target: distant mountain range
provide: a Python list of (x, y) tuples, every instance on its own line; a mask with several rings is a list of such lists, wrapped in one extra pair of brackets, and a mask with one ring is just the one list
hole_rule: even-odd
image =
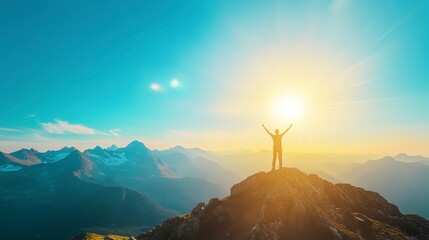
[[(114, 233), (125, 235), (133, 235), (147, 230), (168, 217), (189, 212), (198, 202), (205, 202), (215, 197), (220, 198), (227, 196), (230, 187), (247, 176), (269, 168), (271, 160), (271, 151), (261, 151), (254, 153), (218, 153), (205, 151), (197, 148), (187, 149), (180, 146), (161, 151), (148, 149), (142, 142), (134, 141), (124, 147), (112, 146), (108, 148), (97, 147), (80, 152), (73, 147), (65, 147), (59, 150), (40, 152), (34, 149), (23, 149), (9, 154), (0, 152), (0, 224), (5, 229), (3, 236), (9, 239), (64, 239), (78, 234), (83, 231), (92, 231), (103, 234)], [(416, 213), (429, 219), (429, 159), (422, 156), (410, 156), (403, 153), (394, 157), (372, 158), (377, 160), (368, 160), (373, 155), (344, 155), (322, 154), (319, 160), (317, 154), (285, 154), (285, 165), (296, 167), (308, 174), (316, 174), (326, 180), (336, 183), (346, 182), (377, 192), (395, 204), (405, 213)], [(342, 161), (342, 157), (353, 159), (354, 163), (347, 159)]]
[(409, 239), (424, 240), (429, 239), (429, 221), (416, 215), (402, 215), (396, 206), (390, 203), (378, 194), (347, 184), (333, 184), (320, 178), (316, 175), (307, 175), (296, 169), (283, 168), (274, 172), (260, 172), (233, 186), (229, 197), (222, 199), (212, 199), (208, 204), (200, 203), (189, 214), (168, 219), (161, 225), (148, 232), (140, 235), (137, 239), (142, 240), (168, 240), (191, 239), (200, 240), (229, 239), (233, 240), (246, 239), (316, 239), (321, 240), (344, 239), (389, 239), (396, 240)]
[(43, 163), (50, 163), (58, 161), (68, 156), (72, 151), (77, 150), (74, 148), (65, 147), (61, 149), (56, 151), (49, 151), (42, 153), (32, 148), (30, 149), (22, 149), (18, 151), (9, 154), (0, 152), (0, 172), (15, 171), (22, 169), (23, 167), (35, 165)]
[[(0, 152), (0, 170), (0, 210), (0, 225), (5, 229), (2, 236), (8, 239), (66, 239), (78, 234), (85, 229), (95, 229), (99, 232), (108, 233), (113, 231), (125, 234), (132, 234), (150, 228), (169, 216), (175, 215), (189, 211), (196, 204), (201, 201), (207, 201), (216, 196), (226, 196), (229, 187), (238, 179), (235, 174), (206, 159), (201, 159), (201, 163), (182, 154), (171, 151), (151, 151), (142, 142), (135, 141), (123, 148), (112, 147), (105, 149), (98, 147), (81, 152), (72, 147), (41, 153), (34, 149), (25, 149), (9, 154)], [(207, 181), (208, 177), (223, 177), (220, 185), (214, 180)]]
[(419, 214), (429, 219), (429, 166), (420, 162), (402, 162), (390, 157), (385, 157), (381, 159), (368, 161), (364, 163), (350, 165), (336, 176), (344, 181), (370, 190), (379, 192), (384, 197), (398, 205), (403, 212)]
[(66, 239), (80, 232), (82, 228), (104, 227), (115, 228), (140, 226), (142, 230), (148, 228), (169, 216), (176, 215), (176, 211), (165, 209), (153, 202), (146, 196), (133, 190), (122, 187), (107, 187), (94, 182), (100, 182), (105, 176), (100, 167), (75, 149), (68, 156), (61, 160), (50, 164), (39, 164), (30, 166), (17, 171), (0, 174), (0, 223), (3, 229), (3, 236), (9, 239)]
[(418, 155), (414, 156), (411, 156), (405, 153), (401, 153), (397, 155), (394, 158), (400, 161), (405, 162), (416, 162), (423, 163), (427, 165), (429, 165), (429, 158)]

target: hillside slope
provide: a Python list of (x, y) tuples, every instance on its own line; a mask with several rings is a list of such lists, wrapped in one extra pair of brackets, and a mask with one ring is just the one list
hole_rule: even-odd
[(99, 173), (95, 165), (76, 150), (63, 160), (55, 163), (34, 165), (15, 172), (7, 172), (0, 174), (0, 226), (2, 226), (2, 238), (7, 239), (42, 239), (46, 240), (67, 239), (84, 231), (95, 229), (101, 233), (120, 230), (127, 234), (134, 233), (134, 229), (139, 228), (140, 232), (162, 222), (162, 220), (177, 213), (159, 206), (143, 194), (124, 187), (107, 187), (83, 180)]
[(321, 240), (344, 239), (429, 239), (429, 221), (415, 215), (402, 215), (395, 205), (389, 203), (377, 193), (368, 191), (348, 184), (333, 184), (320, 178), (316, 175), (307, 175), (296, 169), (285, 168), (277, 171), (267, 173), (261, 172), (253, 175), (232, 187), (230, 196), (222, 200), (212, 199), (206, 206), (203, 202), (196, 206), (190, 214), (168, 219), (161, 225), (149, 232), (139, 235), (138, 240), (155, 240), (168, 239), (172, 240), (187, 239), (276, 239), (317, 239)]
[(390, 157), (385, 157), (381, 159), (368, 161), (364, 163), (350, 165), (347, 170), (336, 176), (348, 183), (379, 193), (384, 197), (399, 207), (402, 212), (417, 214), (429, 219), (429, 166), (419, 162), (402, 162)]

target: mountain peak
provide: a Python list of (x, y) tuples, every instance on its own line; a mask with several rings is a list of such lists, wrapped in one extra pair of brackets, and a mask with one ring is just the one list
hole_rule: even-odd
[(116, 145), (114, 144), (109, 147), (105, 149), (107, 150), (110, 151), (115, 151), (119, 149), (120, 148)]
[(144, 145), (145, 144), (137, 140), (135, 140), (133, 141), (126, 146), (126, 148), (146, 148), (146, 146)]
[(401, 153), (397, 155), (396, 154), (395, 159), (396, 159), (403, 162), (418, 162), (423, 163), (427, 165), (429, 165), (429, 158), (419, 155), (409, 155), (405, 153)]
[(15, 163), (28, 166), (37, 164), (41, 163), (40, 154), (40, 153), (32, 149), (29, 149), (23, 148), (10, 154), (9, 156), (13, 156), (15, 158), (13, 159), (9, 157), (10, 160)]
[(39, 151), (33, 148), (30, 148), (31, 151), (39, 153)]
[(90, 161), (84, 156), (85, 155), (78, 150), (76, 149), (72, 151), (68, 156), (64, 158), (61, 162), (70, 162), (83, 163), (87, 161)]
[(399, 161), (393, 157), (389, 156), (384, 156), (386, 157), (383, 157), (377, 160), (369, 160), (369, 162), (378, 163), (376, 164), (383, 163), (398, 163)]
[(29, 153), (34, 151), (24, 148), (21, 149), (14, 152), (10, 153), (11, 155), (18, 154)]
[(396, 155), (395, 158), (398, 157), (408, 157), (410, 156), (406, 153), (400, 153)]
[(73, 149), (75, 150), (72, 150), (68, 156), (68, 157), (72, 157), (77, 156), (83, 157), (82, 153), (78, 150), (77, 149)]
[(78, 150), (75, 149), (66, 157), (61, 161), (54, 163), (55, 165), (53, 166), (62, 166), (63, 169), (68, 172), (72, 172), (74, 176), (81, 178), (83, 174), (84, 175), (91, 175), (90, 173), (94, 166), (94, 164), (88, 159)]
[(64, 152), (70, 152), (76, 150), (76, 148), (74, 147), (69, 147), (65, 146), (59, 150), (57, 151)]
[(400, 153), (396, 155), (395, 158), (397, 158), (399, 160), (408, 158), (417, 160), (418, 159), (423, 159), (427, 160), (427, 158), (423, 156), (419, 155), (410, 155), (406, 153)]
[(97, 145), (93, 150), (98, 150), (96, 151), (104, 150), (99, 146)]
[(186, 150), (186, 148), (182, 146), (177, 145), (172, 148), (169, 149), (172, 150), (178, 150), (183, 151), (181, 150)]
[(284, 168), (277, 171), (265, 173), (261, 172), (251, 176), (231, 188), (231, 195), (224, 199), (212, 199), (207, 205), (200, 203), (189, 215), (173, 218), (168, 220), (154, 230), (138, 237), (142, 240), (177, 239), (283, 239), (388, 239), (405, 239), (409, 238), (424, 239), (429, 238), (429, 221), (414, 215), (402, 215), (396, 206), (388, 202), (377, 193), (368, 191), (348, 184), (333, 184), (313, 174), (308, 175), (294, 168)]

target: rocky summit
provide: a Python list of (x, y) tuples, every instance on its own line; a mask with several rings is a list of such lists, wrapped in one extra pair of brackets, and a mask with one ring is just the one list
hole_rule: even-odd
[(273, 172), (261, 172), (253, 175), (232, 187), (229, 196), (223, 199), (212, 199), (208, 204), (200, 203), (188, 214), (168, 219), (164, 223), (148, 232), (137, 236), (139, 240), (226, 239), (270, 240), (293, 239), (307, 240), (362, 239), (429, 239), (429, 221), (416, 215), (403, 215), (396, 206), (390, 203), (377, 193), (369, 191), (347, 184), (333, 184), (313, 174), (308, 175), (294, 168), (284, 168)]

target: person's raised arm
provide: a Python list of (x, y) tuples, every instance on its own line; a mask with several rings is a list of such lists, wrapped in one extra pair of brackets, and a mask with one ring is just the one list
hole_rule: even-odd
[(273, 136), (273, 134), (266, 128), (264, 124), (262, 125), (266, 132), (271, 136)]
[(288, 127), (290, 128), (288, 128), (283, 132), (281, 133), (282, 137), (286, 132), (290, 131), (289, 130), (293, 125), (292, 124)]

